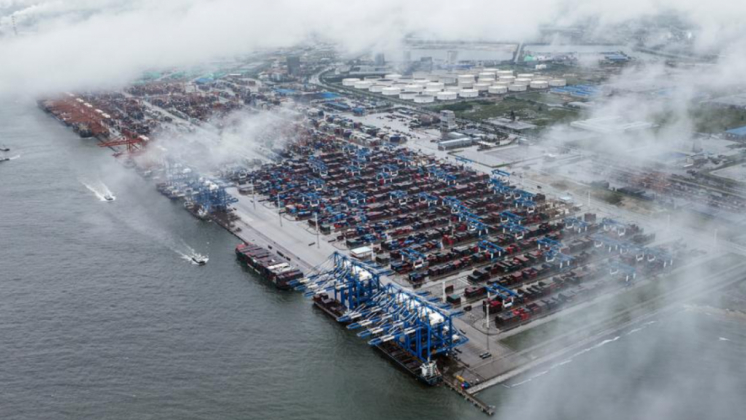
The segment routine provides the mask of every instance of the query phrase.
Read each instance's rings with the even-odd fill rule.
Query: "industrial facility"
[[[734,150],[746,136],[737,125],[693,144],[656,149],[647,160],[631,164],[598,146],[604,136],[636,136],[658,129],[660,122],[591,113],[593,108],[612,96],[597,75],[599,71],[615,72],[632,58],[621,52],[603,52],[604,69],[569,68],[569,56],[525,51],[518,46],[494,49],[511,56],[501,60],[468,60],[469,54],[450,50],[440,58],[405,59],[401,64],[382,54],[342,62],[327,52],[293,52],[271,56],[260,66],[237,65],[208,72],[160,74],[116,92],[72,92],[39,101],[39,107],[85,138],[93,138],[145,178],[164,196],[179,203],[199,220],[215,222],[240,239],[235,258],[282,290],[303,294],[315,308],[425,385],[446,385],[490,415],[494,410],[474,394],[521,373],[535,362],[504,342],[549,321],[565,318],[598,302],[638,293],[643,302],[656,300],[660,289],[678,287],[666,279],[718,256],[693,230],[661,231],[657,222],[675,208],[729,222],[740,220],[746,201],[739,173],[743,156]],[[239,149],[226,160],[201,161],[237,124],[232,115],[282,114],[282,122],[261,139],[241,139],[254,149]],[[175,153],[159,146],[159,138],[192,138],[201,137]],[[559,350],[548,345],[531,356],[546,361]],[[717,102],[735,107],[735,96]],[[633,308],[622,306],[610,319]],[[626,149],[648,147],[630,143]],[[579,326],[591,331],[595,323]]]

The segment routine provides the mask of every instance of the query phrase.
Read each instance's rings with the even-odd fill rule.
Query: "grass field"
[[[543,104],[539,104],[507,95],[504,99],[495,102],[483,100],[464,102],[433,107],[435,111],[446,110],[453,110],[457,117],[478,121],[499,117],[511,118],[511,111],[515,112],[516,117],[522,121],[529,122],[540,127],[546,127],[558,123],[563,123],[576,120],[579,116],[579,110],[547,106]],[[531,96],[531,100],[539,100],[543,98],[535,99]]]

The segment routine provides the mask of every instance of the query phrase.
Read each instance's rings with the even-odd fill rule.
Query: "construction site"
[[[236,250],[239,259],[282,288],[305,294],[312,305],[424,384],[448,386],[490,415],[494,410],[474,394],[552,360],[584,340],[599,339],[622,314],[627,322],[645,314],[664,291],[687,287],[670,279],[683,270],[720,262],[723,255],[707,231],[660,229],[666,207],[696,206],[739,214],[746,202],[738,188],[695,183],[679,170],[664,174],[536,140],[537,132],[517,126],[515,115],[490,116],[478,124],[446,109],[430,110],[397,102],[379,103],[401,80],[390,73],[382,82],[343,81],[355,91],[380,85],[380,98],[328,90],[319,77],[327,68],[308,65],[305,84],[295,75],[270,70],[265,78],[233,73],[181,81],[168,78],[137,84],[118,92],[72,93],[39,102],[40,107],[85,138],[93,138],[152,183],[167,198],[179,201],[199,220],[217,222],[243,242]],[[209,169],[158,145],[158,137],[202,134],[206,138],[221,137],[223,118],[238,110],[272,112],[280,107],[292,108],[293,115],[283,126],[283,144],[261,147]],[[595,95],[596,89],[584,85],[566,86],[566,79],[476,68],[455,78],[461,100],[441,82],[412,78],[402,90],[419,96],[426,87],[437,99],[467,101],[473,89],[475,97],[556,88],[559,95]],[[613,206],[599,197],[599,189],[625,194],[626,199],[658,203],[661,208],[640,210]],[[575,319],[575,335],[559,343],[541,329],[560,319]],[[618,308],[589,320],[578,314],[612,299]]]

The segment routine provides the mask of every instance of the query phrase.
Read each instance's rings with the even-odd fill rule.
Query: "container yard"
[[[558,75],[479,68],[444,76],[387,74],[383,77],[339,77],[336,86],[347,90],[334,93],[290,81],[278,84],[247,77],[225,76],[200,82],[167,80],[133,85],[119,92],[67,94],[39,102],[40,107],[84,138],[95,138],[127,166],[135,169],[164,196],[179,203],[200,221],[218,223],[242,241],[235,249],[236,260],[279,289],[305,295],[309,303],[423,384],[448,386],[490,415],[494,411],[473,393],[519,373],[533,361],[502,341],[543,324],[662,280],[675,271],[705,259],[703,250],[674,235],[646,228],[645,216],[598,206],[584,205],[571,197],[572,187],[554,187],[557,175],[583,184],[605,179],[619,188],[636,185],[657,191],[656,200],[682,199],[696,187],[683,180],[535,141],[530,123],[516,120],[516,113],[471,124],[449,112],[437,113],[421,106],[439,102],[467,103],[488,98],[500,102],[507,95],[554,95],[594,92],[596,88],[571,86]],[[164,133],[176,137],[199,133],[215,141],[231,123],[223,118],[236,111],[273,112],[281,107],[290,115],[280,130],[287,140],[220,164],[196,166],[187,155],[168,153],[153,140]],[[736,193],[720,196],[715,205],[735,212],[743,206]],[[703,204],[713,205],[715,199],[702,197]],[[374,96],[358,96],[356,91],[367,91]],[[572,174],[583,167],[583,177]]]

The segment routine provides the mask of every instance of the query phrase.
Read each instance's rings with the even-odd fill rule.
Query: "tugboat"
[[[197,265],[204,266],[208,262],[209,258],[205,256],[203,256],[199,254],[194,254],[191,258],[193,262],[197,264]]]
[[[114,201],[115,199],[116,198],[112,195],[108,193],[103,196],[104,200],[109,201]]]
[[[10,150],[11,149],[6,146],[0,146],[0,151],[5,152],[9,152]]]
[[[0,157],[0,164],[1,162],[10,161],[10,158],[4,157]]]

